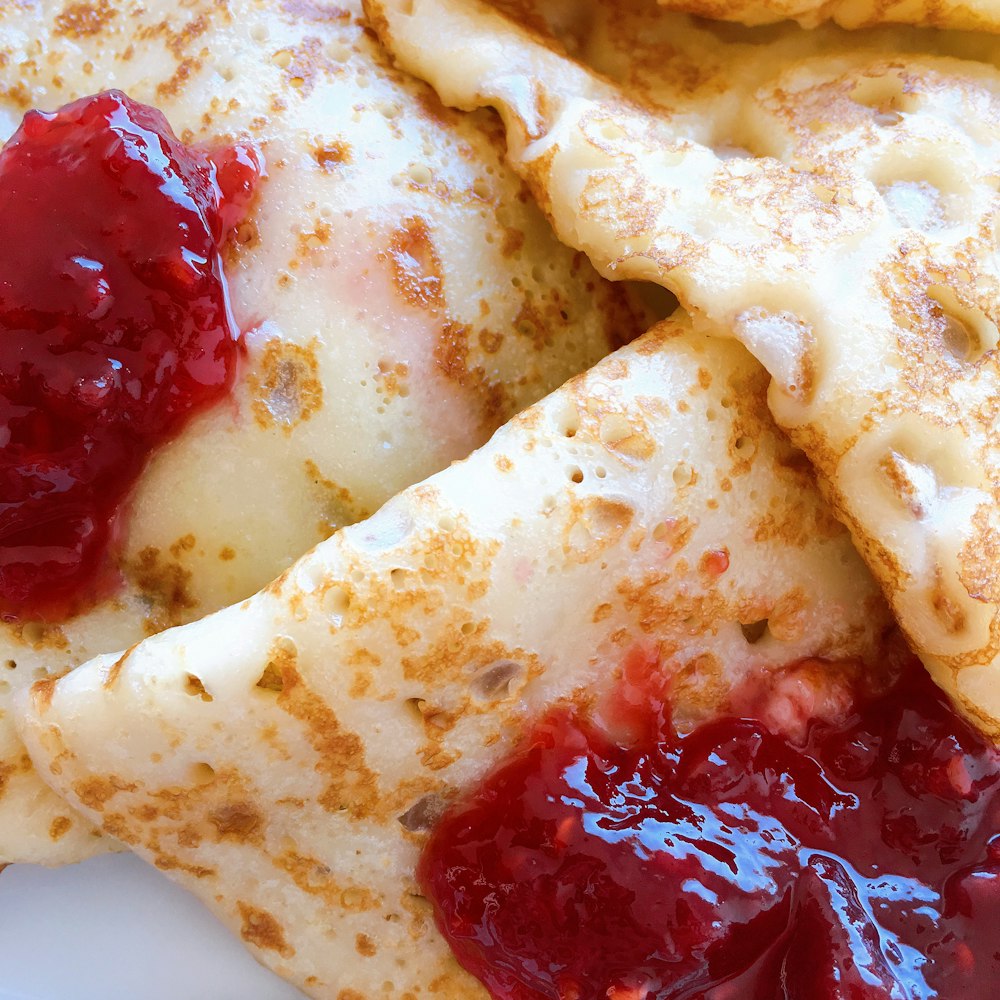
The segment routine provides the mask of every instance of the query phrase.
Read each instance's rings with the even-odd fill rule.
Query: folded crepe
[[[68,862],[109,844],[34,776],[7,709],[12,689],[249,596],[332,530],[372,513],[390,496],[470,452],[507,418],[641,330],[629,296],[598,277],[583,257],[560,246],[502,158],[502,134],[492,114],[464,117],[442,107],[428,87],[389,67],[355,4],[215,4],[207,1],[187,4],[5,5],[0,14],[0,81],[4,81],[0,133],[6,139],[28,107],[50,108],[113,85],[165,111],[176,133],[193,142],[254,141],[269,169],[253,209],[229,249],[228,273],[232,300],[248,351],[231,399],[197,417],[149,462],[123,521],[122,590],[84,615],[58,625],[0,624],[0,861]]]
[[[432,83],[446,103],[465,108],[495,106],[505,119],[510,154],[564,241],[588,254],[607,276],[658,281],[691,310],[744,343],[773,376],[768,401],[777,422],[814,462],[827,495],[883,589],[911,643],[942,686],[987,734],[1000,736],[1000,459],[994,428],[1000,399],[997,164],[1000,154],[1000,79],[995,42],[902,30],[856,37],[830,30],[737,36],[731,47],[715,36],[715,59],[703,68],[686,44],[704,29],[642,3],[594,5],[594,28],[543,20],[544,6],[527,19],[518,4],[493,7],[475,0],[369,0],[369,14],[401,65]]]
[[[656,649],[673,678],[673,697],[680,714],[694,720],[723,706],[731,689],[750,673],[777,671],[807,656],[877,667],[891,619],[874,582],[814,486],[808,463],[774,428],[765,403],[767,376],[738,343],[707,335],[703,324],[678,314],[512,420],[470,458],[401,493],[367,521],[342,529],[248,601],[145,640],[124,654],[102,656],[58,680],[40,681],[20,701],[23,736],[45,780],[99,826],[198,895],[268,965],[315,997],[484,997],[484,989],[457,966],[420,896],[413,869],[427,832],[455,792],[477,781],[546,706],[567,697],[597,698],[612,686],[626,654],[638,645]],[[808,687],[789,699],[791,714],[823,714]]]

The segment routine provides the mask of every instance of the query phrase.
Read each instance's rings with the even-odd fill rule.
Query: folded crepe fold
[[[38,682],[19,704],[23,737],[44,779],[91,820],[199,896],[267,964],[314,997],[404,996],[483,997],[484,990],[454,963],[415,881],[415,863],[429,828],[453,794],[478,780],[547,706],[569,697],[596,698],[611,687],[624,657],[638,644],[656,650],[672,677],[678,712],[691,719],[716,711],[749,673],[777,671],[807,656],[877,668],[891,619],[876,586],[815,488],[808,466],[773,426],[765,404],[766,374],[735,341],[707,336],[703,325],[678,314],[512,420],[472,457],[401,493],[368,520],[338,531],[249,601],[145,640],[124,654],[99,657],[61,679]]]
[[[494,115],[464,116],[444,109],[427,86],[392,68],[364,22],[359,3],[340,3],[334,17],[311,5],[151,1],[142,5],[102,4],[91,18],[65,13],[59,4],[4,5],[0,13],[0,78],[8,98],[0,102],[0,138],[7,138],[27,106],[49,109],[112,84],[163,110],[177,134],[190,142],[253,141],[260,149],[269,174],[227,254],[231,297],[247,350],[231,400],[202,414],[152,457],[123,518],[122,589],[88,612],[62,624],[0,623],[0,862],[66,863],[113,845],[40,782],[12,725],[11,690],[249,596],[338,527],[373,513],[388,497],[472,451],[508,418],[649,325],[629,294],[599,278],[582,256],[561,246],[502,158],[502,133]],[[38,61],[37,45],[52,58]]]
[[[608,277],[654,280],[676,294],[685,307],[742,341],[773,377],[768,400],[778,424],[814,463],[826,494],[885,593],[908,638],[936,679],[987,734],[1000,736],[1000,454],[994,429],[1000,398],[1000,266],[995,247],[1000,204],[995,171],[1000,149],[1000,76],[997,43],[902,29],[855,37],[833,30],[779,29],[773,37],[735,32],[731,45],[715,37],[715,61],[698,71],[704,28],[641,4],[594,4],[584,30],[473,0],[368,0],[369,15],[400,65],[429,81],[448,104],[464,108],[496,106],[505,120],[510,154],[563,241],[584,251]]]

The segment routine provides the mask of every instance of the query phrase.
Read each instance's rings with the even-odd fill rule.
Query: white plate
[[[104,856],[56,871],[29,866],[13,866],[0,873],[0,1000],[303,1000],[302,994],[257,964],[245,949],[198,901],[133,855]]]

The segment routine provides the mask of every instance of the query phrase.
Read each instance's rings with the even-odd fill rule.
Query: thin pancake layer
[[[252,594],[334,529],[368,515],[399,490],[468,454],[508,417],[640,331],[629,297],[598,277],[583,257],[560,246],[502,159],[502,131],[491,113],[470,118],[443,108],[428,87],[389,67],[356,5],[221,3],[199,0],[179,7],[169,2],[5,5],[0,13],[0,133],[8,135],[26,108],[48,108],[112,85],[162,109],[188,142],[252,138],[262,149],[270,173],[252,213],[230,248],[228,270],[233,301],[248,351],[232,400],[203,415],[153,458],[130,505],[121,564],[125,587],[115,598],[62,626],[0,625],[0,861],[66,862],[105,845],[38,781],[5,713],[10,689],[200,615]]]
[[[511,154],[565,241],[587,252],[607,275],[657,280],[726,335],[739,337],[773,376],[769,401],[778,422],[815,463],[830,499],[886,593],[909,638],[937,679],[989,734],[1000,735],[1000,457],[994,429],[1000,401],[1000,263],[995,250],[1000,211],[996,169],[1000,148],[1000,73],[993,64],[935,53],[966,51],[969,40],[910,32],[876,34],[862,45],[835,31],[747,37],[735,43],[732,87],[711,71],[703,77],[684,47],[695,28],[679,19],[671,42],[679,57],[653,63],[637,32],[649,23],[648,6],[608,5],[604,35],[594,41],[613,81],[570,59],[551,35],[479,2],[371,0],[379,30],[402,64],[431,81],[446,101],[463,107],[498,106],[506,120]]]
[[[596,697],[609,688],[625,653],[638,643],[656,647],[674,675],[673,696],[689,717],[711,712],[748,672],[778,670],[803,656],[875,660],[890,618],[875,585],[814,487],[807,464],[774,429],[765,404],[766,375],[738,344],[710,338],[679,318],[667,321],[511,421],[471,458],[402,493],[368,521],[341,530],[254,598],[200,621],[150,638],[122,656],[103,656],[58,681],[43,681],[23,701],[26,743],[46,780],[103,828],[196,893],[269,965],[314,997],[395,996],[482,997],[483,989],[457,968],[417,892],[413,867],[426,834],[445,802],[503,755],[525,723],[560,697]]]

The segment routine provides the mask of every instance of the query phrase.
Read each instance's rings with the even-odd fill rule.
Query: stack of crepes
[[[129,847],[195,892],[267,964],[315,997],[484,997],[484,988],[451,958],[414,881],[419,850],[448,801],[480,779],[548,705],[609,690],[628,648],[655,645],[681,718],[709,717],[747,676],[774,675],[805,657],[879,667],[896,625],[955,704],[989,736],[1000,734],[1000,459],[991,431],[1000,400],[1000,266],[995,249],[1000,217],[1000,24],[986,3],[678,3],[704,17],[788,24],[751,28],[694,18],[648,1],[368,0],[366,13],[290,2],[280,14],[242,2],[195,32],[218,31],[193,73],[205,104],[242,57],[234,37],[274,50],[275,84],[291,70],[295,93],[273,127],[273,148],[353,128],[348,32],[373,66],[354,83],[399,91],[380,111],[386,130],[423,128],[425,167],[392,176],[407,243],[394,259],[420,274],[413,322],[448,340],[446,311],[469,309],[480,299],[461,238],[489,202],[526,234],[515,254],[472,263],[486,285],[539,282],[532,304],[556,285],[574,349],[559,352],[552,311],[533,319],[539,351],[511,354],[507,369],[462,357],[472,390],[505,389],[492,426],[612,343],[630,341],[642,314],[542,231],[507,168],[518,173],[560,240],[609,279],[657,283],[680,301],[676,313],[513,418],[467,459],[403,491],[369,518],[335,532],[252,598],[35,684],[16,698],[13,715],[31,758],[17,761],[18,780],[33,789],[37,843],[67,822],[82,834],[63,861],[103,835]],[[325,340],[353,338],[319,376],[323,401],[343,399],[339,365],[366,339],[337,328]],[[344,214],[341,245],[372,242],[383,215]],[[400,470],[409,483],[475,441],[461,439]],[[276,266],[265,223],[289,227],[264,197],[258,272]],[[506,166],[489,144],[488,106],[499,111],[507,138]],[[506,313],[482,326],[509,339],[521,332],[505,286]],[[461,189],[444,175],[467,164],[494,187]],[[375,508],[401,481],[380,471],[362,507]],[[66,666],[37,635],[32,662],[57,672]],[[76,661],[114,642],[71,638]],[[244,290],[244,315],[263,310],[251,272]],[[80,39],[72,57],[90,61],[101,34]],[[260,514],[269,527],[299,516],[278,506]],[[454,428],[451,409],[415,437]],[[246,596],[218,589],[196,609]],[[312,301],[303,308],[343,309],[348,284],[335,302]],[[290,192],[301,156],[283,156]],[[425,250],[427,215],[442,250]],[[146,64],[134,83],[157,95]],[[252,109],[226,127],[253,128]],[[428,82],[450,112],[404,72]],[[368,197],[363,174],[347,200]],[[388,68],[371,29],[400,69]],[[803,691],[805,715],[822,708]]]

